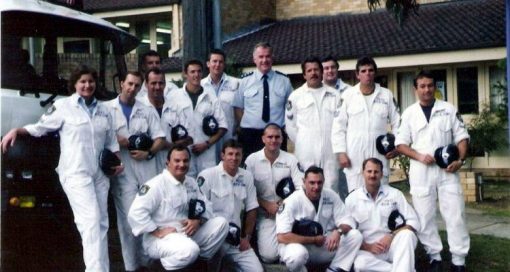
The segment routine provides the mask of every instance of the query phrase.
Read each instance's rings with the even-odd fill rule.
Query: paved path
[[[485,215],[482,211],[474,209],[466,208],[466,216],[469,233],[474,234],[478,234],[489,235],[498,237],[503,238],[510,239],[510,217],[497,216]],[[437,217],[438,225],[441,230],[445,230],[445,225],[438,211]]]

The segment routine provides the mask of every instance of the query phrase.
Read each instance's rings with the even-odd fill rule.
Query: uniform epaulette
[[[255,72],[251,71],[253,72],[243,73],[241,76],[241,78],[244,78],[249,76],[253,74]]]
[[[288,77],[288,75],[277,70],[275,70],[276,73],[282,75],[286,77]]]

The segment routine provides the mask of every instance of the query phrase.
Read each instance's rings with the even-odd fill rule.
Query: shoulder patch
[[[51,115],[54,111],[55,113],[56,108],[55,105],[52,105],[52,106],[48,108],[46,112],[45,111],[44,115]]]
[[[288,77],[287,74],[285,74],[279,71],[275,70],[276,73],[286,77]]]
[[[457,119],[463,124],[464,122],[462,117],[460,113],[458,111],[456,114]]]
[[[399,110],[400,112],[400,109],[398,104],[395,98],[393,96],[393,101],[394,105],[398,112]]]
[[[285,203],[282,203],[278,208],[278,209],[277,213],[280,214],[284,211],[285,207]]]
[[[286,108],[288,111],[292,110],[292,102],[293,101],[289,100],[287,102]]]
[[[245,73],[241,75],[241,78],[244,78],[252,75],[254,72],[253,71],[251,72]]]
[[[201,187],[205,181],[205,178],[203,176],[199,176],[197,179],[197,183],[199,187]]]
[[[297,166],[299,171],[303,173],[305,172],[303,168],[299,162],[298,161]]]
[[[140,195],[138,196],[142,196],[145,195],[149,190],[151,188],[147,185],[145,184],[141,186],[138,193]]]

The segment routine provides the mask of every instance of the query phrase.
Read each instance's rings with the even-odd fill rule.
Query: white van
[[[79,64],[86,64],[98,70],[99,80],[96,92],[99,99],[115,97],[118,86],[118,77],[126,73],[125,54],[136,48],[139,42],[137,38],[106,21],[84,13],[64,7],[37,0],[2,0],[0,5],[1,17],[1,87],[0,91],[1,107],[1,136],[5,135],[12,127],[20,127],[36,121],[57,98],[70,95],[67,89],[67,80],[72,70]],[[41,211],[63,212],[61,206],[68,205],[54,170],[59,157],[58,134],[38,138],[26,137],[18,139],[15,145],[2,159],[1,185],[2,189],[2,217],[11,214]]]

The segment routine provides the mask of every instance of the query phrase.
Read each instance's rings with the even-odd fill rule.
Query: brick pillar
[[[476,202],[477,198],[476,194],[477,190],[476,176],[474,172],[465,172],[463,171],[459,173],[461,185],[464,193],[464,199],[466,203],[475,202]]]

